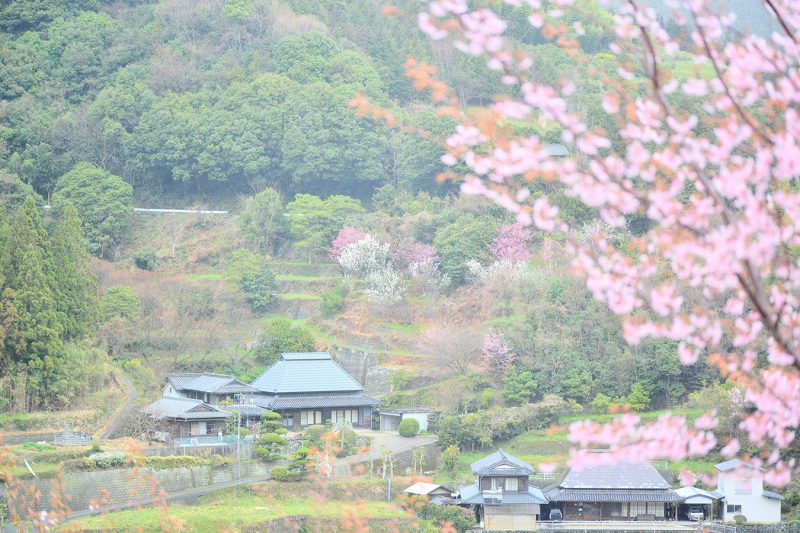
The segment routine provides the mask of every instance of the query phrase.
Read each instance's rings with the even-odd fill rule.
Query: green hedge
[[[418,435],[420,428],[418,420],[414,418],[404,418],[400,423],[398,427],[398,431],[401,436],[406,437],[413,437]]]

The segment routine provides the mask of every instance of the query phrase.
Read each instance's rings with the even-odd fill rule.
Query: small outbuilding
[[[425,408],[386,408],[379,410],[380,423],[379,428],[382,431],[397,431],[402,420],[409,418],[413,418],[417,420],[419,424],[420,431],[427,431],[428,427],[429,417],[435,412],[431,409]]]
[[[453,490],[445,486],[437,484],[422,482],[417,482],[405,489],[404,493],[411,495],[426,497],[429,501],[435,497],[451,498],[454,492]]]

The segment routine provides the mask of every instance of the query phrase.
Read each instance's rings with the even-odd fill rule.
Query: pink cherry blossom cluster
[[[328,253],[330,258],[335,261],[337,261],[342,251],[349,245],[360,241],[367,237],[367,233],[357,228],[348,226],[344,226],[340,230],[336,238],[332,242]]]
[[[440,260],[433,245],[431,245],[420,243],[413,243],[410,247],[397,251],[394,255],[395,259],[401,263],[407,265],[427,263],[438,263]]]
[[[482,349],[482,353],[484,364],[487,368],[498,373],[501,377],[516,361],[516,357],[507,343],[503,334],[499,333],[489,333],[484,339]]]
[[[505,261],[524,262],[531,259],[530,245],[531,235],[527,227],[522,224],[516,224],[504,225],[499,228],[497,235],[493,241],[489,244],[489,249],[494,259],[500,261]]]
[[[648,425],[633,415],[622,415],[609,424],[579,423],[571,427],[573,466],[600,460],[678,458],[705,454],[718,447],[766,470],[765,480],[776,485],[787,482],[796,464],[779,451],[795,444],[800,415],[800,264],[795,253],[800,242],[800,195],[795,184],[800,175],[800,1],[767,0],[765,8],[776,18],[780,30],[769,36],[747,35],[731,41],[733,16],[715,13],[711,0],[672,1],[675,22],[684,27],[687,40],[674,39],[662,27],[654,9],[633,0],[625,1],[615,15],[617,40],[608,49],[619,60],[618,79],[610,83],[602,108],[617,124],[617,134],[587,125],[569,103],[574,87],[569,81],[553,87],[534,83],[529,71],[535,67],[526,53],[503,36],[507,23],[484,6],[471,11],[462,1],[431,1],[419,19],[421,29],[433,38],[452,37],[464,53],[484,56],[489,67],[501,71],[510,93],[485,110],[460,109],[462,125],[448,140],[444,164],[467,166],[461,191],[486,196],[515,214],[520,223],[568,234],[576,272],[584,276],[593,295],[623,317],[625,338],[633,344],[649,337],[678,340],[681,362],[691,365],[704,356],[744,389],[754,408],[740,423],[749,440],[762,450],[756,457],[743,456],[738,441],[718,443],[712,431],[715,419],[710,415],[691,425],[683,417],[665,416]],[[605,223],[587,239],[577,237],[545,196],[532,201],[529,182],[539,179],[561,181],[569,195],[597,210]],[[560,125],[561,139],[574,155],[563,158],[551,157],[537,135],[520,135],[495,126],[505,119],[538,119]],[[505,0],[510,5],[525,3],[533,10],[529,22],[560,45],[559,33],[569,9],[581,9],[568,0],[553,1],[545,11],[538,0]],[[632,215],[648,217],[651,229],[620,244],[607,235],[606,228],[622,228]],[[698,73],[680,83],[666,68],[664,59],[677,53],[691,54]],[[649,82],[649,91],[642,95],[631,64],[640,60]],[[695,103],[703,114],[693,114],[675,104],[676,96]],[[609,447],[609,454],[590,454],[587,449],[598,446]],[[759,350],[769,365],[758,365]]]

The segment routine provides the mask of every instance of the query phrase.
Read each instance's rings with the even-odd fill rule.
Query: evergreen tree
[[[53,377],[58,370],[59,362],[64,350],[62,339],[63,327],[53,286],[54,278],[47,274],[54,271],[49,246],[42,222],[33,199],[28,198],[16,215],[3,255],[3,272],[6,278],[7,287],[4,293],[4,306],[14,308],[13,316],[5,313],[6,348],[9,359],[20,366],[24,365],[27,375],[26,393],[28,408],[37,407],[44,404],[47,399],[48,375]]]
[[[65,316],[64,329],[64,339],[79,338],[87,334],[95,322],[97,310],[97,286],[96,279],[90,268],[91,257],[86,248],[82,224],[76,208],[70,202],[65,208],[61,219],[54,231],[51,239],[54,265],[58,281],[57,292],[57,300],[61,313]]]

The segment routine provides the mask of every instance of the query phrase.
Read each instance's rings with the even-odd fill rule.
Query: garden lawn
[[[337,501],[322,502],[309,498],[299,498],[288,500],[281,500],[250,494],[239,494],[235,504],[231,491],[221,493],[203,497],[197,506],[171,504],[167,512],[179,531],[203,533],[215,533],[227,529],[232,530],[237,523],[240,527],[253,526],[277,519],[299,516],[308,516],[316,518],[338,518],[353,512],[366,519],[404,519],[409,516],[398,504],[372,501],[352,503]],[[115,531],[159,531],[164,519],[162,510],[155,508],[123,511],[82,519],[65,525],[65,532],[73,529]]]

